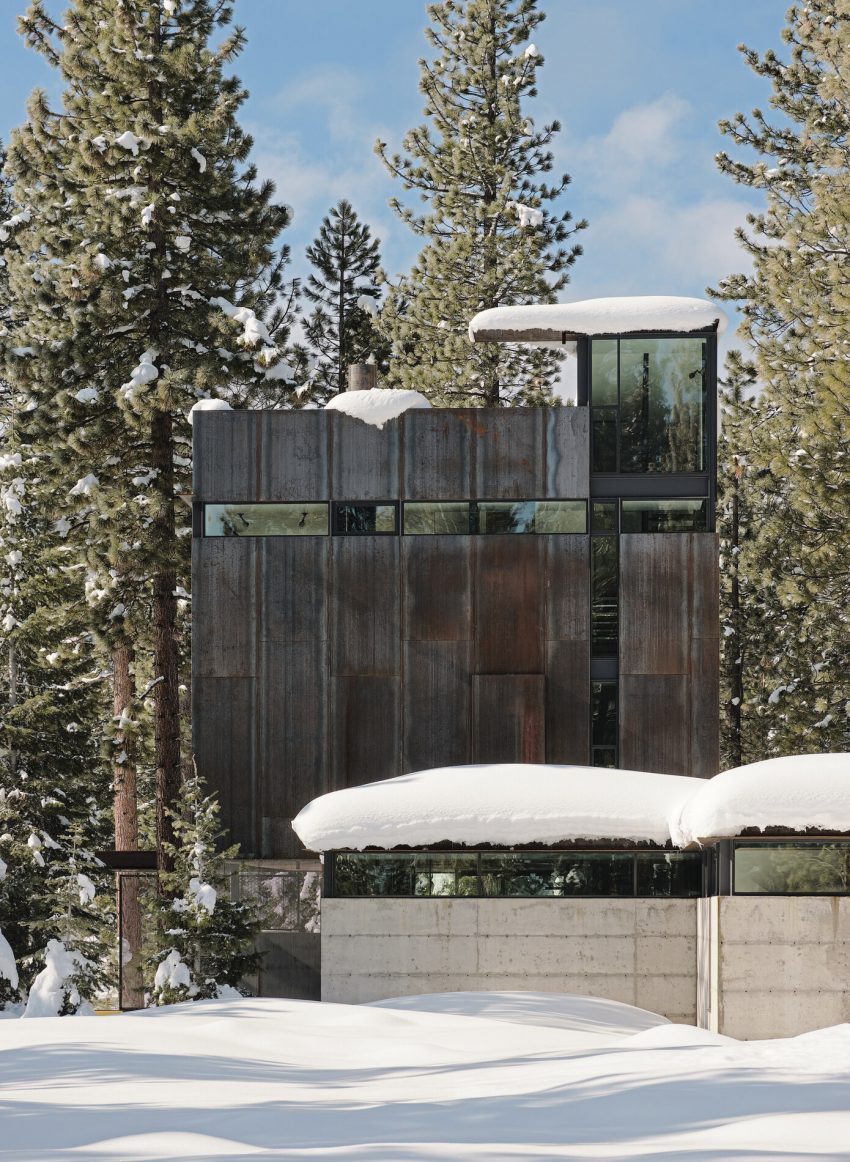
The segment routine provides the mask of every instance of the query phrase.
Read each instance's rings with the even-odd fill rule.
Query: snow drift
[[[388,421],[396,418],[407,410],[428,408],[432,406],[423,394],[413,390],[378,388],[346,391],[335,396],[327,402],[324,409],[338,411],[381,429]]]

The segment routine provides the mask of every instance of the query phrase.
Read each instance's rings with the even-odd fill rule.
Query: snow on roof
[[[424,771],[327,794],[310,802],[293,821],[295,831],[310,850],[416,847],[443,842],[510,845],[616,839],[674,844],[680,848],[705,839],[737,835],[748,828],[783,828],[796,833],[811,827],[834,833],[850,832],[850,753],[783,757],[736,768],[708,780],[653,773],[573,766],[502,764],[448,767]]]
[[[549,843],[575,839],[618,839],[664,843],[669,840],[671,821],[678,819],[684,801],[702,784],[702,780],[670,775],[587,767],[521,764],[495,764],[438,768],[325,794],[305,806],[292,825],[309,850],[322,851],[344,848],[422,846],[445,841],[473,845],[484,843],[504,844]]]
[[[200,411],[217,411],[232,410],[230,404],[226,401],[219,398],[204,398],[195,403],[187,414],[188,421],[192,426],[194,414]]]
[[[850,831],[850,753],[833,753],[783,757],[763,761],[726,771],[706,782],[693,798],[687,801],[672,831],[673,842],[681,847],[704,838],[737,836],[747,828],[785,828],[792,832],[815,828],[834,833]]]
[[[387,421],[394,419],[406,411],[412,409],[430,408],[430,404],[425,396],[414,390],[409,390],[382,388],[345,391],[331,398],[325,406],[325,410],[336,410],[381,429]]]
[[[686,332],[715,330],[722,335],[728,323],[724,312],[714,304],[704,299],[673,296],[637,296],[592,299],[570,303],[524,305],[492,308],[478,313],[469,323],[469,338],[473,342],[571,341],[579,336],[640,333],[660,331]]]

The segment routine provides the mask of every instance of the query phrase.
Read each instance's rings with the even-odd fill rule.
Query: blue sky
[[[539,72],[539,96],[529,110],[539,123],[556,117],[564,125],[555,145],[556,167],[573,175],[563,205],[591,222],[581,239],[585,250],[562,297],[568,299],[617,294],[703,294],[705,287],[746,263],[732,232],[758,200],[715,171],[714,154],[724,145],[715,125],[722,116],[768,104],[769,87],[746,67],[735,46],[742,41],[759,50],[779,46],[787,0],[540,0],[547,17],[534,36],[546,62]],[[404,131],[421,121],[417,60],[425,51],[425,0],[235,0],[236,20],[246,27],[249,46],[234,68],[251,93],[241,118],[255,139],[254,157],[262,175],[274,178],[280,198],[294,207],[296,220],[285,235],[293,250],[293,273],[304,275],[303,251],[328,208],[345,195],[381,239],[385,266],[391,275],[408,267],[418,249],[418,239],[388,210],[388,197],[401,191],[371,151],[376,137],[398,146]],[[38,84],[58,93],[54,74],[15,34],[15,16],[26,0],[0,0],[0,137],[23,119],[28,92]]]

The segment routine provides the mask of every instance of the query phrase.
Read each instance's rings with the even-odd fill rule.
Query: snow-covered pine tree
[[[17,959],[18,987],[4,996],[0,985],[0,1000],[13,1000],[30,989],[50,941],[68,936],[66,902],[59,904],[70,875],[98,879],[93,850],[108,844],[108,766],[99,753],[99,728],[104,709],[105,681],[93,652],[80,570],[49,515],[49,457],[39,457],[14,444],[14,428],[6,434],[8,449],[0,459],[0,616],[4,664],[0,680],[0,695],[4,704],[0,724],[0,928]],[[98,906],[84,935],[88,949],[99,948],[110,919]],[[103,972],[100,955],[95,957],[96,974]],[[91,998],[82,988],[81,1002]]]
[[[735,181],[763,192],[767,205],[738,236],[752,260],[752,273],[729,276],[713,294],[743,304],[742,332],[752,346],[762,391],[758,423],[750,428],[748,485],[759,493],[752,501],[760,510],[755,552],[763,567],[762,586],[772,596],[763,651],[770,677],[760,708],[770,726],[764,744],[769,755],[850,748],[850,530],[850,294],[846,276],[850,228],[850,7],[845,0],[813,0],[790,8],[783,34],[787,53],[743,51],[749,66],[773,86],[770,102],[778,115],[773,121],[759,110],[720,124],[735,144],[756,152],[762,160],[746,161],[719,154],[719,167]]]
[[[347,388],[347,367],[353,363],[363,363],[373,356],[381,371],[386,371],[388,345],[374,325],[379,295],[380,260],[379,241],[372,237],[368,224],[361,222],[349,202],[343,199],[324,218],[317,237],[307,249],[306,255],[313,268],[302,288],[305,297],[316,306],[304,323],[304,334],[315,364],[311,379],[311,397],[322,401]]]
[[[427,7],[431,23],[425,33],[434,52],[420,63],[420,84],[428,122],[406,133],[401,154],[388,154],[385,142],[376,147],[389,171],[428,205],[424,212],[390,203],[425,244],[411,272],[389,291],[380,324],[393,345],[390,377],[394,385],[418,389],[440,404],[497,406],[549,402],[560,358],[552,350],[496,345],[471,346],[467,336],[469,319],[483,308],[553,301],[581,249],[567,240],[587,223],[571,223],[571,214],[546,208],[558,201],[570,180],[566,174],[549,186],[538,177],[552,170],[553,156],[548,147],[560,126],[556,121],[537,130],[524,106],[536,93],[536,74],[544,59],[530,38],[544,17],[533,0],[442,0]]]
[[[109,651],[132,645],[138,669],[152,681],[159,842],[172,839],[169,808],[179,794],[181,729],[178,681],[178,590],[187,587],[188,513],[178,496],[190,491],[190,434],[185,415],[197,398],[213,393],[244,400],[288,399],[289,369],[281,357],[289,322],[278,307],[287,252],[274,249],[291,213],[273,202],[271,184],[256,185],[254,168],[245,162],[252,142],[235,119],[246,92],[225,70],[244,45],[243,30],[230,29],[231,5],[207,0],[74,0],[60,25],[37,0],[19,23],[26,40],[60,71],[65,87],[61,109],[52,109],[44,92],[31,95],[28,122],[12,136],[8,165],[15,184],[16,213],[5,224],[13,316],[5,351],[7,372],[32,405],[20,418],[22,439],[54,453],[54,495],[70,540],[86,561],[86,587],[95,626]]]
[[[148,958],[153,977],[151,996],[154,1004],[167,1004],[187,1000],[216,998],[237,987],[244,978],[256,972],[261,958],[254,945],[263,922],[263,913],[256,899],[236,900],[229,898],[227,863],[235,858],[238,847],[220,848],[223,832],[219,822],[219,808],[215,799],[204,794],[203,783],[195,774],[184,782],[172,819],[175,839],[170,853],[172,870],[162,876],[163,891],[158,898],[160,929],[157,947]]]

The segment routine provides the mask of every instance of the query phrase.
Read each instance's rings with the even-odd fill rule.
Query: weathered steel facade
[[[266,502],[351,502],[585,500],[590,508],[594,496],[676,495],[667,478],[624,483],[591,473],[590,407],[409,411],[380,430],[336,411],[202,412],[194,417],[195,535],[193,558],[193,739],[199,772],[221,798],[223,820],[245,858],[281,860],[305,855],[290,822],[304,804],[323,792],[435,766],[481,762],[591,763],[591,687],[597,678],[617,679],[619,767],[708,776],[717,771],[717,543],[713,531],[620,534],[619,538],[619,645],[616,658],[594,659],[591,638],[591,521],[585,533],[406,535],[401,523],[397,534],[265,536],[203,536],[203,505]],[[699,487],[714,496],[711,458]],[[698,486],[687,479],[678,494]]]

